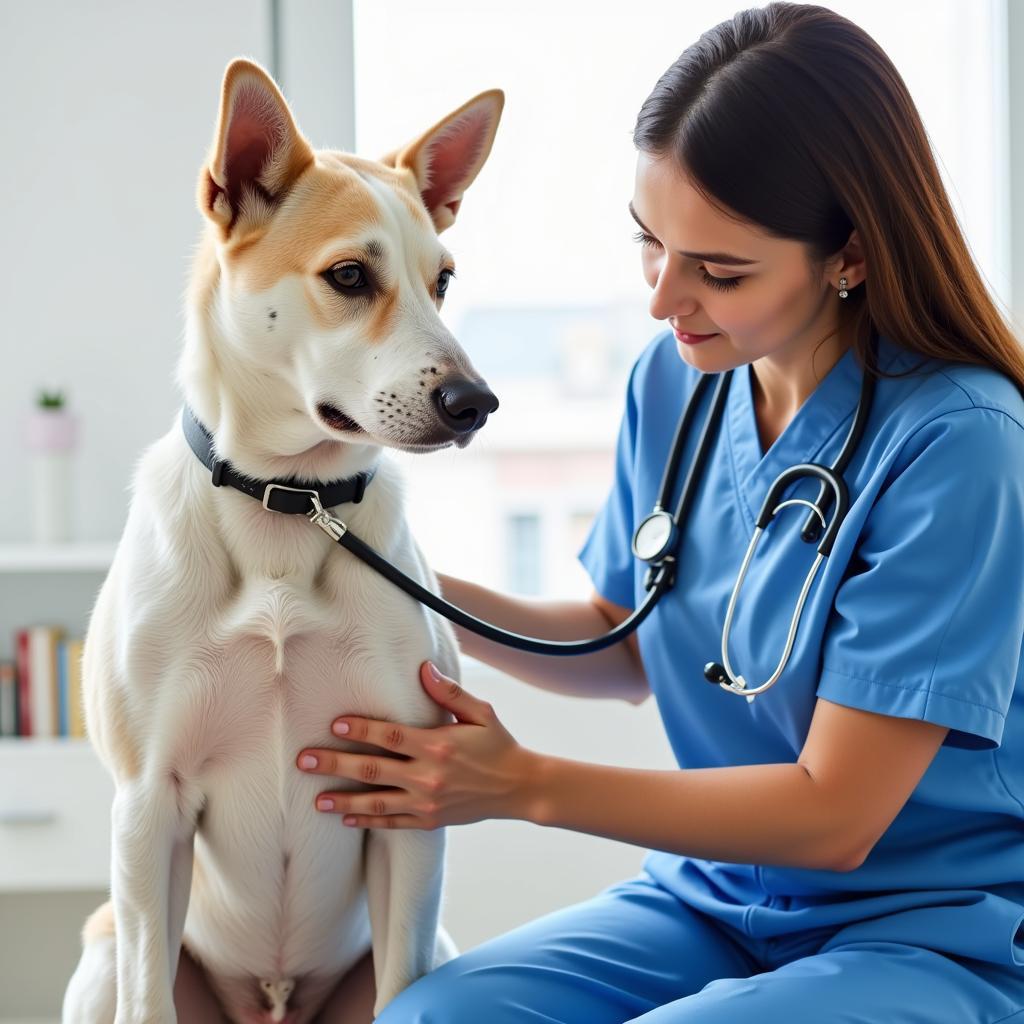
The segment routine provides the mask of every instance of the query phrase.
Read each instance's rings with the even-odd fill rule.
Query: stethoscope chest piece
[[[665,510],[657,508],[645,518],[636,529],[632,542],[632,551],[637,558],[650,562],[657,562],[674,549],[676,537],[676,527],[671,514]]]

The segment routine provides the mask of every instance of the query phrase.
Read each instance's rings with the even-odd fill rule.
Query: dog
[[[83,953],[64,996],[63,1024],[165,1024],[176,1020],[172,987],[182,946],[202,966],[227,1016],[239,1024],[309,1024],[346,972],[372,948],[376,986],[375,1014],[410,983],[458,953],[440,922],[445,838],[442,829],[353,829],[313,807],[324,781],[296,768],[298,750],[309,745],[380,754],[380,749],[334,738],[329,723],[342,712],[430,728],[451,720],[418,684],[419,666],[426,658],[458,680],[458,649],[452,627],[326,537],[306,515],[278,512],[266,501],[287,483],[296,490],[364,477],[365,493],[333,509],[355,533],[427,589],[440,590],[404,519],[401,471],[384,449],[424,452],[468,444],[498,401],[438,315],[455,265],[437,236],[454,222],[463,196],[490,153],[504,101],[502,90],[482,92],[415,139],[378,160],[310,147],[274,80],[259,64],[239,57],[225,68],[212,147],[198,179],[197,202],[206,219],[187,290],[185,338],[175,378],[187,402],[167,433],[145,450],[135,467],[126,526],[90,617],[83,654],[83,707],[89,739],[114,780],[110,900],[91,914],[82,931]],[[211,443],[212,471],[185,435],[188,411]],[[258,486],[246,493],[222,479],[230,471]],[[370,785],[332,779],[331,788],[372,789]]]

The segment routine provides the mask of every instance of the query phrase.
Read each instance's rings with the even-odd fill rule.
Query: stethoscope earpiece
[[[727,675],[724,666],[716,662],[709,662],[704,667],[703,672],[706,679],[709,683],[716,685],[727,682]]]

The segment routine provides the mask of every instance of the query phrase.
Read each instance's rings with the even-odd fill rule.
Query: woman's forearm
[[[592,834],[652,849],[726,862],[845,871],[857,866],[862,852],[858,840],[817,781],[798,763],[786,763],[671,770],[632,769],[580,762],[527,751],[522,784],[510,798],[514,804],[505,816]]]
[[[594,653],[574,656],[540,655],[507,647],[458,626],[454,627],[463,652],[521,680],[545,690],[573,696],[619,698],[638,704],[648,693],[643,671],[626,643],[621,642]],[[596,606],[587,601],[544,600],[505,595],[468,581],[437,573],[444,598],[478,618],[520,634],[554,640],[588,639],[606,633],[613,626]]]

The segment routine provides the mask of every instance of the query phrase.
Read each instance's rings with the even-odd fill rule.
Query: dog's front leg
[[[433,968],[444,870],[445,829],[368,830],[365,849],[368,911],[370,916],[377,997],[374,1007],[375,1016],[406,987]]]
[[[183,831],[175,787],[169,777],[160,781],[135,779],[118,785],[112,809],[112,850],[111,889],[116,931],[117,1010],[114,1024],[176,1024],[173,988],[191,876],[191,827]]]

